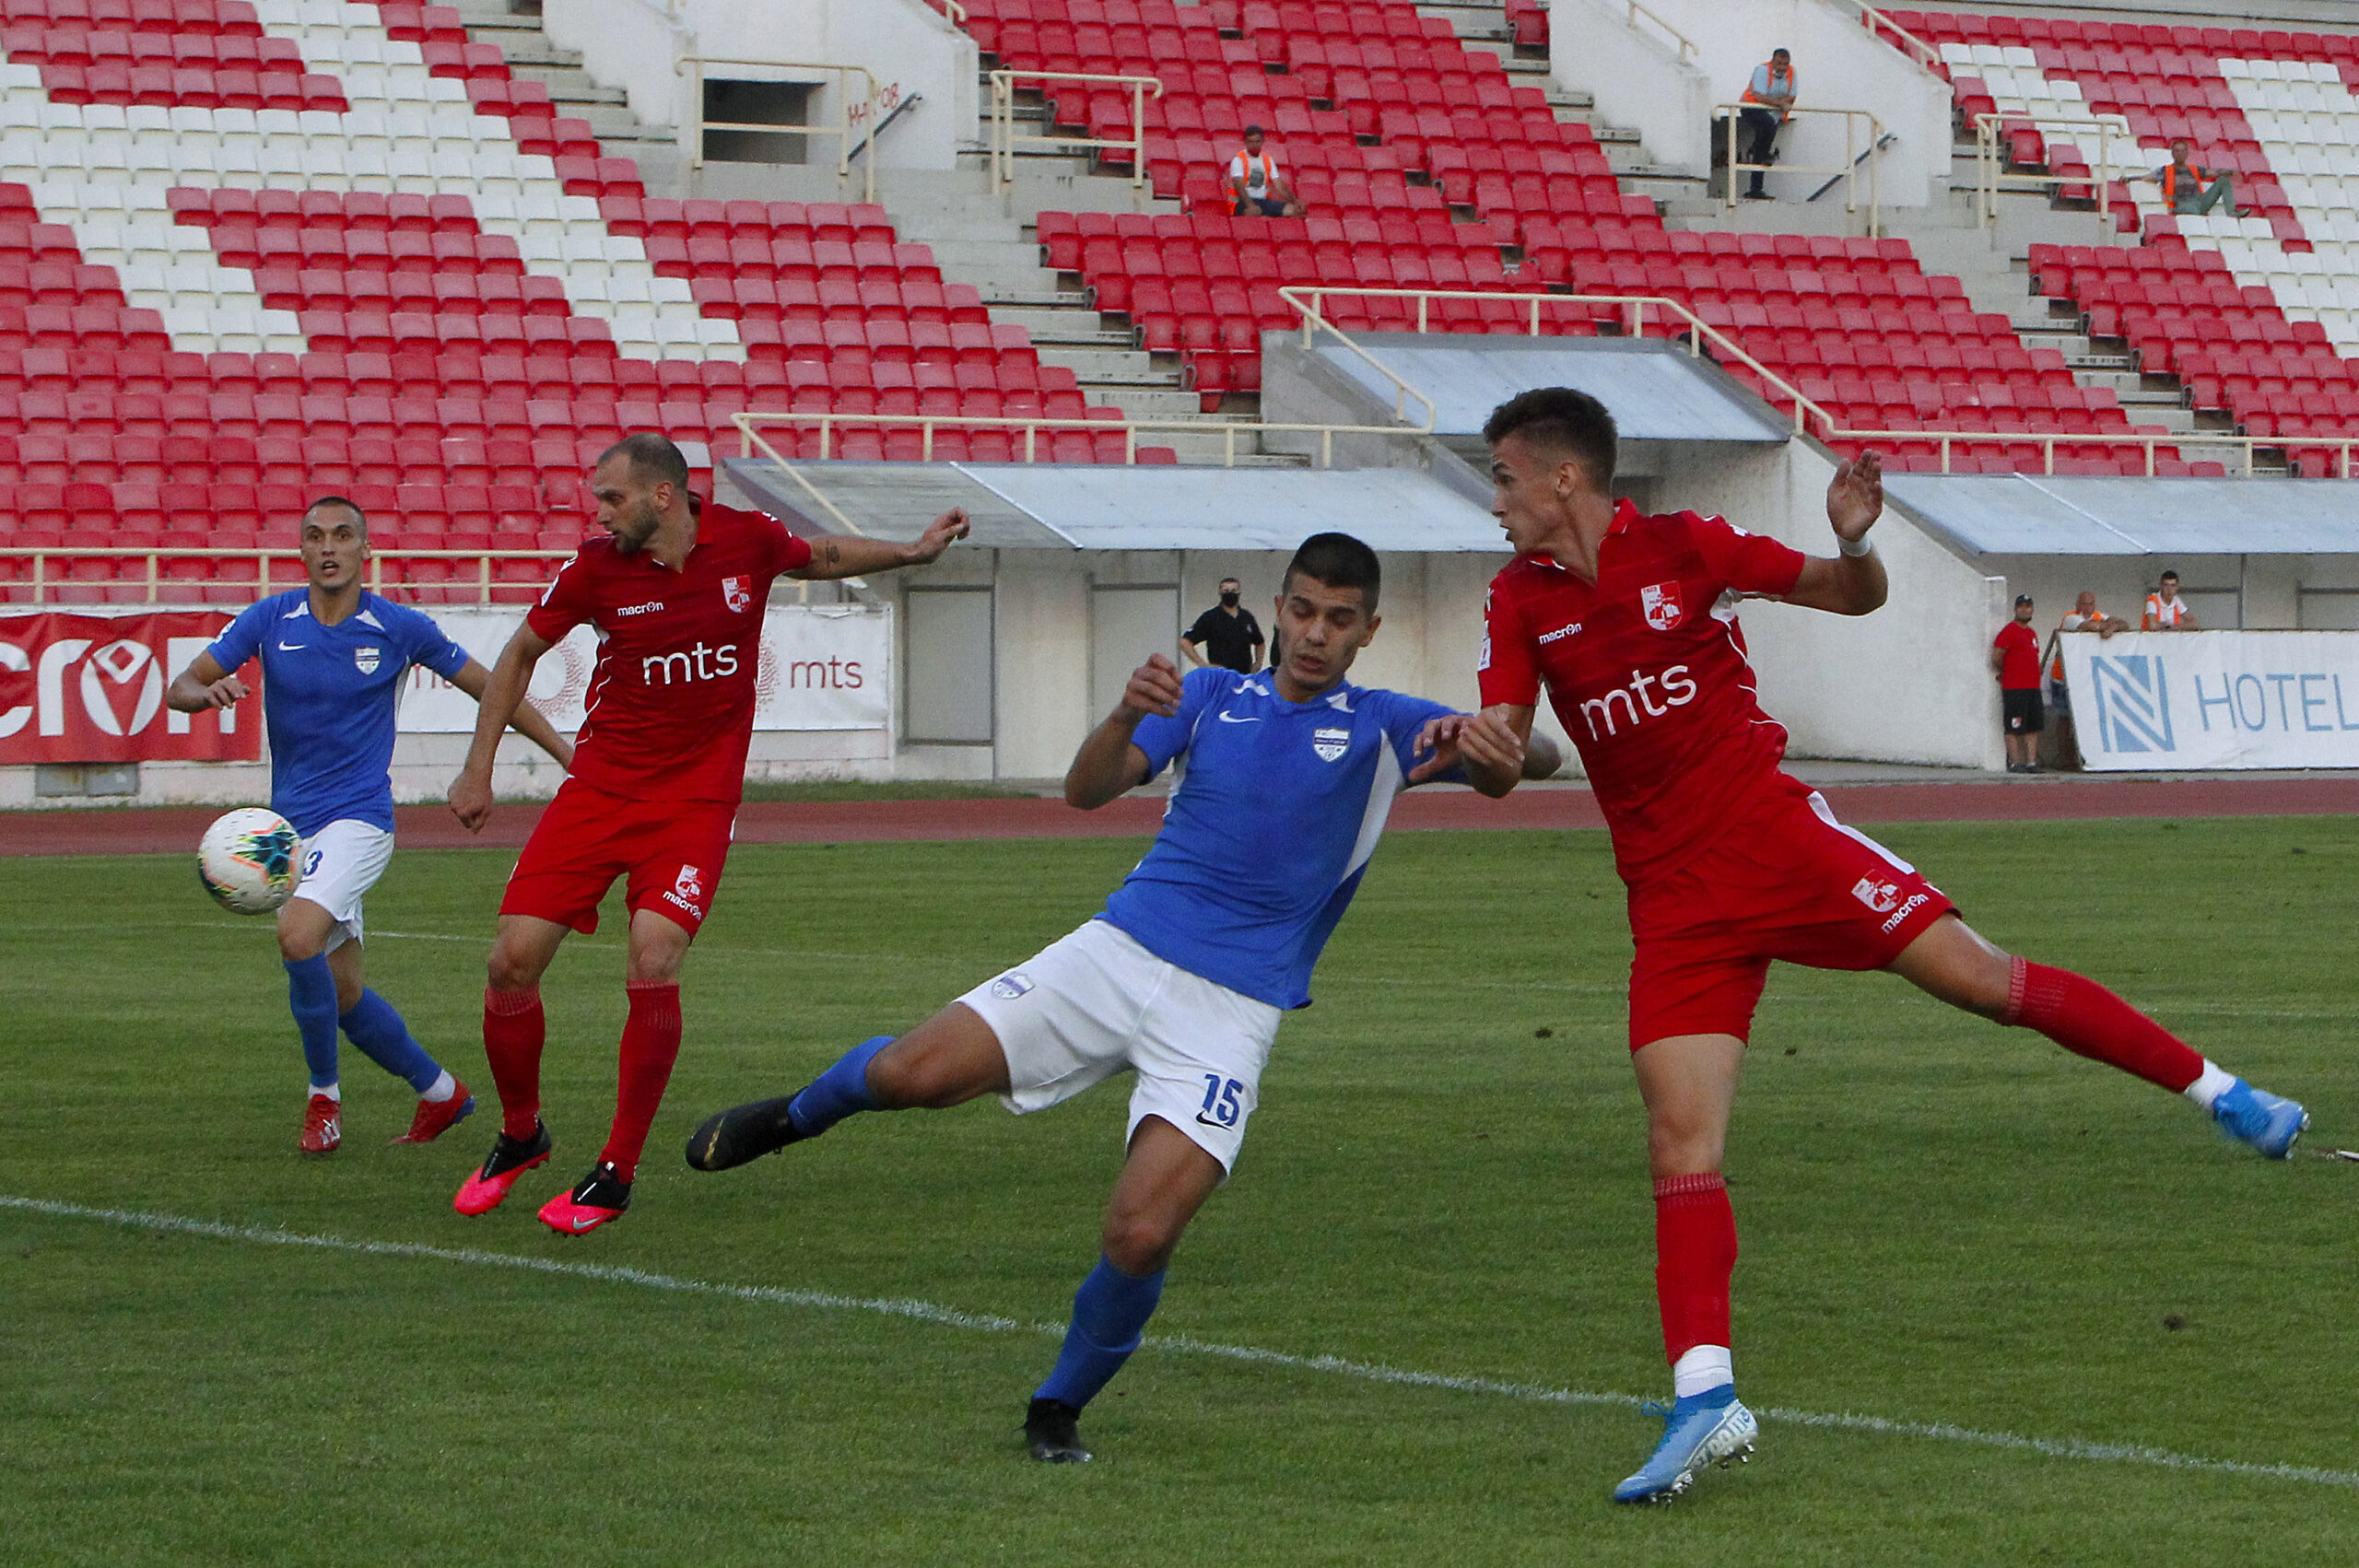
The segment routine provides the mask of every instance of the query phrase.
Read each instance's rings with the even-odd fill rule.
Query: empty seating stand
[[[2034,132],[2030,119],[2095,123],[2100,115],[2127,125],[2137,150],[2115,155],[2148,168],[2167,163],[2171,140],[2187,138],[2200,167],[2230,172],[2240,214],[2170,215],[2152,182],[2116,185],[2124,232],[2142,242],[2109,247],[2035,246],[2031,259],[2036,290],[2083,306],[2092,333],[2128,341],[2145,369],[2178,374],[2197,408],[2224,410],[2248,435],[2282,439],[2297,473],[2340,473],[2330,449],[2301,447],[2300,439],[2359,435],[2351,402],[2359,325],[2359,37],[2282,30],[1895,11],[1892,21],[1941,50],[1963,121],[1980,114],[2023,115],[2009,142],[2013,159],[2062,172],[2089,167],[2095,138],[2064,127]]]
[[[1022,328],[992,328],[973,289],[944,279],[925,248],[903,244],[877,206],[650,199],[629,160],[606,157],[585,123],[557,114],[543,85],[512,77],[496,48],[473,43],[447,7],[264,0],[0,0],[0,474],[26,500],[0,523],[0,544],[238,549],[286,543],[307,496],[341,490],[370,508],[378,544],[453,550],[571,547],[586,525],[585,462],[625,431],[651,427],[734,452],[733,415],[747,407],[978,416],[1085,414],[1072,373],[1041,365]],[[395,587],[421,598],[475,597],[481,563],[405,565]],[[166,575],[231,599],[252,591],[252,562],[181,560]],[[948,427],[935,437],[935,457],[1014,456],[1021,443],[1001,431]],[[916,458],[919,431],[896,427],[841,436],[837,455]],[[1070,461],[1120,460],[1121,435],[1082,430],[1042,440],[1039,454]],[[546,563],[500,563],[509,598],[534,591]],[[84,562],[119,597],[148,567]],[[30,567],[0,560],[0,591],[22,598]],[[780,451],[814,451],[816,440],[772,427]]]

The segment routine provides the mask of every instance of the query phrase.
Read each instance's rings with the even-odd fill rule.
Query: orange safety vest
[[[1751,85],[1751,79],[1748,76],[1748,83],[1741,97],[1741,101],[1748,103],[1766,103],[1766,99],[1756,95]],[[1798,74],[1790,66],[1784,75],[1789,85],[1789,94],[1798,96]],[[1774,84],[1778,75],[1772,62],[1764,62],[1761,68],[1768,72],[1770,81]]]
[[[1263,190],[1267,190],[1272,180],[1277,172],[1274,161],[1267,153],[1254,154],[1241,146],[1235,158],[1242,171],[1241,177],[1249,192],[1253,184],[1254,167],[1258,162],[1262,167]]]
[[[2176,205],[2176,178],[2179,166],[2175,162],[2166,166],[2163,173],[2162,187],[2166,205]],[[2200,195],[2206,181],[2206,173],[2200,167],[2189,164],[2188,168],[2195,181]]]

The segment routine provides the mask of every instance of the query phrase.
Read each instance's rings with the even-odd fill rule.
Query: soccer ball
[[[212,897],[226,909],[241,914],[265,914],[276,910],[291,899],[300,881],[299,860],[301,840],[291,822],[267,808],[242,808],[219,816],[206,830],[199,847],[198,868],[201,882]]]

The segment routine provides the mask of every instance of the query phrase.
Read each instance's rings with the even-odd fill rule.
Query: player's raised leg
[[[475,1103],[463,1082],[436,1061],[411,1034],[397,1009],[365,984],[362,942],[356,937],[339,942],[325,955],[335,982],[339,1027],[371,1060],[409,1085],[419,1096],[408,1131],[392,1140],[395,1144],[429,1142],[474,1111]]]
[[[546,1037],[546,1021],[538,983],[570,928],[556,921],[521,914],[501,914],[488,958],[483,1028],[486,1053],[502,1110],[501,1130],[483,1165],[467,1178],[454,1199],[454,1208],[463,1214],[482,1214],[502,1202],[522,1173],[547,1162],[553,1143],[539,1116],[539,1068]]]
[[[1665,1501],[1686,1489],[1702,1465],[1749,1456],[1758,1424],[1734,1395],[1731,1328],[1731,1284],[1738,1248],[1734,1217],[1721,1169],[1726,1134],[1746,1045],[1732,1034],[1698,1034],[1655,1038],[1633,1056],[1649,1119],[1649,1154],[1655,1196],[1658,1252],[1657,1288],[1666,1353],[1674,1372],[1674,1404],[1649,1409],[1666,1418],[1664,1436],[1648,1462],[1615,1488],[1615,1502]]]
[[[967,1004],[954,1001],[905,1036],[872,1036],[851,1048],[810,1083],[793,1094],[742,1105],[709,1117],[690,1135],[686,1161],[697,1170],[715,1172],[734,1167],[824,1132],[850,1116],[863,1112],[912,1108],[946,1108],[989,1094],[1007,1094],[1010,1083],[1007,1059],[995,1032]]]
[[[607,1140],[591,1171],[573,1188],[549,1200],[539,1211],[540,1221],[565,1235],[582,1235],[618,1217],[628,1210],[640,1156],[678,1055],[682,1036],[679,976],[695,931],[653,908],[640,907],[631,914],[627,982],[628,1015],[620,1041],[616,1111]]]
[[[2300,1104],[2256,1088],[2210,1061],[2106,988],[2082,976],[2007,954],[1952,914],[1934,923],[1891,964],[1892,970],[1940,1000],[2005,1024],[2030,1027],[2079,1055],[2104,1062],[2190,1099],[2213,1117],[2224,1131],[2270,1158],[2286,1159],[2309,1120]]]

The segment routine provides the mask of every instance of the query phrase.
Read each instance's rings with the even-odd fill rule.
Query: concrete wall
[[[1630,18],[1627,6],[1610,0],[1555,0],[1550,9],[1552,76],[1567,90],[1590,92],[1608,123],[1637,129],[1655,165],[1701,176],[1708,170],[1710,106],[1716,101],[1711,79],[1655,25]]]
[[[1849,618],[1768,603],[1750,603],[1741,613],[1764,708],[1789,727],[1793,755],[1996,768],[2003,766],[1997,689],[1988,672],[1986,649],[2004,615],[2005,587],[1889,507],[1872,534],[1892,582],[1889,602],[1871,616]],[[1821,556],[1835,550],[1823,499],[1835,465],[1818,448],[1798,440],[1777,450],[1696,448],[1667,455],[1654,491],[1658,509],[1718,512],[1732,522]]]
[[[689,114],[686,79],[673,69],[682,53],[864,66],[888,94],[878,118],[892,103],[913,94],[920,98],[875,144],[879,168],[954,169],[958,147],[975,141],[980,110],[977,46],[921,0],[544,0],[544,27],[556,43],[582,52],[586,69],[601,84],[627,90],[633,112],[643,121],[679,127]],[[813,96],[809,123],[827,125],[839,112],[834,77],[781,68],[712,66],[710,75],[731,79],[816,81],[828,84]],[[809,159],[833,166],[837,151],[834,137],[811,137]]]
[[[1880,197],[1886,206],[1927,206],[1943,200],[1950,173],[1951,94],[1948,85],[1865,31],[1848,8],[1826,0],[1647,0],[1648,6],[1698,47],[1701,71],[1711,84],[1711,102],[1736,102],[1755,68],[1780,46],[1791,50],[1799,85],[1798,107],[1869,109],[1897,140],[1883,159]],[[1844,162],[1844,123],[1839,119],[1799,115],[1780,135],[1780,160],[1789,165],[1832,168]],[[1781,200],[1801,200],[1825,181],[1825,175],[1772,174],[1766,188]],[[1605,94],[1608,83],[1564,76],[1569,85]],[[1866,129],[1860,123],[1857,150],[1865,150]],[[1583,0],[1610,11],[1613,0]],[[1654,76],[1668,88],[1669,77],[1659,70]],[[1863,169],[1860,200],[1867,199]]]

